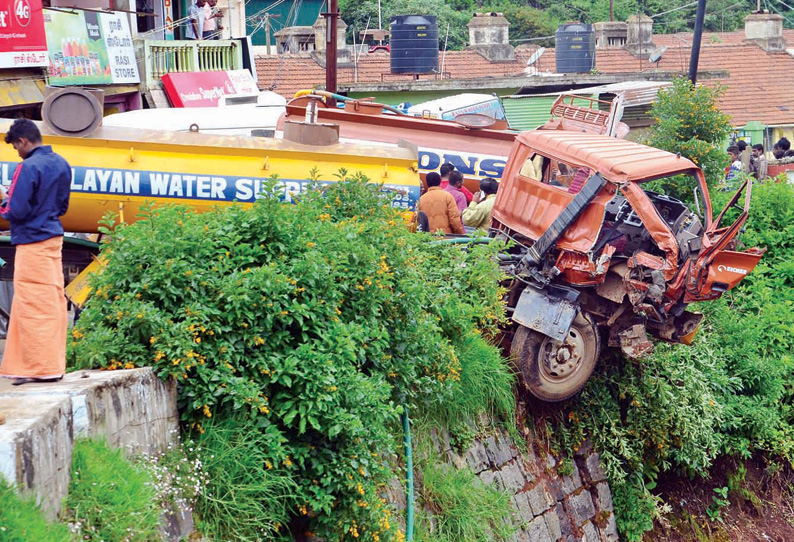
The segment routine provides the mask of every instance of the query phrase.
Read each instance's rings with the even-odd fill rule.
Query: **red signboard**
[[[216,107],[222,95],[231,95],[255,94],[259,91],[252,76],[248,70],[235,70],[233,71],[222,71],[171,73],[162,76],[163,87],[169,100],[173,107]]]
[[[0,0],[0,68],[17,68],[41,66],[48,66],[48,59],[42,4],[42,0]]]

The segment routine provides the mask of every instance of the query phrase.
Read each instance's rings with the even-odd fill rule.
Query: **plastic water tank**
[[[392,73],[413,74],[432,73],[438,71],[439,44],[438,39],[438,28],[435,16],[407,15],[390,17],[390,64]]]
[[[556,41],[555,53],[556,59],[556,73],[583,73],[590,72],[595,66],[595,33],[592,25],[575,22],[560,25],[555,33]]]

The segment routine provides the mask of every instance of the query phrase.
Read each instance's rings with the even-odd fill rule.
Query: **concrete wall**
[[[0,411],[6,415],[6,423],[0,426],[0,475],[26,493],[33,493],[48,516],[53,520],[60,514],[63,499],[67,496],[74,440],[78,437],[106,436],[111,445],[127,449],[131,454],[152,453],[163,450],[170,444],[178,442],[178,419],[175,382],[163,383],[149,368],[117,371],[89,371],[70,373],[60,382],[12,387],[9,380],[0,379]]]

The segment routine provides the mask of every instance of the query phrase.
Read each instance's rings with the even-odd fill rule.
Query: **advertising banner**
[[[218,105],[221,96],[228,95],[253,95],[258,94],[259,90],[249,70],[233,70],[231,71],[218,71],[175,73],[166,74],[162,76],[163,87],[169,100],[173,107],[214,107]]]
[[[15,68],[48,66],[47,50],[42,5],[42,0],[0,0],[0,68]]]
[[[50,84],[58,86],[94,84],[136,83],[140,81],[136,64],[132,39],[127,18],[123,13],[102,13],[74,10],[70,12],[52,11],[45,14],[45,26],[50,62],[49,74]]]

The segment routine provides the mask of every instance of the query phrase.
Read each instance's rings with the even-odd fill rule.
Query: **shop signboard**
[[[162,76],[163,87],[169,100],[173,107],[214,107],[218,105],[221,96],[230,95],[240,96],[245,95],[255,95],[260,92],[249,70],[242,70],[195,72],[175,73],[166,74]]]
[[[42,0],[0,0],[0,68],[17,68],[48,66],[47,49],[43,17]]]
[[[56,86],[81,85],[125,84],[140,82],[128,20],[124,13],[102,13],[87,11],[73,10],[68,12],[64,11],[52,11],[45,14],[45,27],[50,61],[49,74],[49,84]]]

